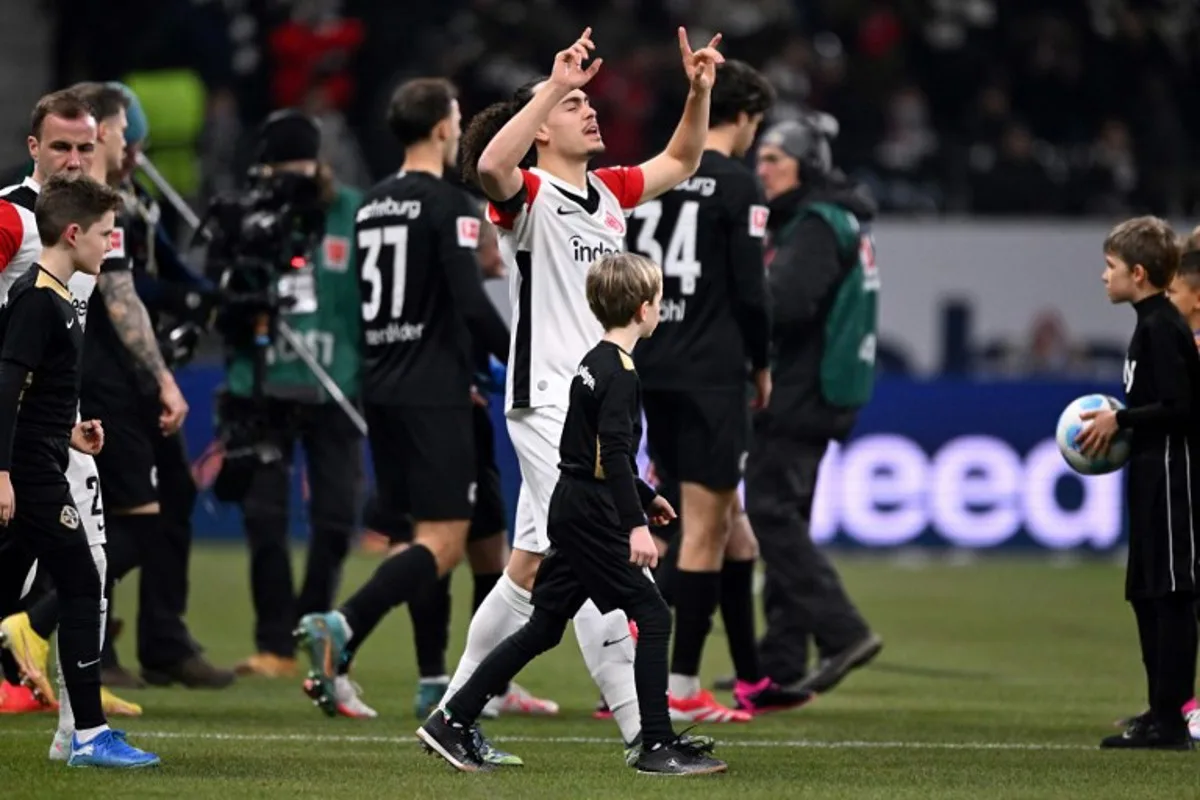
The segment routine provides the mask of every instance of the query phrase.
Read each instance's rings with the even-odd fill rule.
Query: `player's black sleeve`
[[[1116,419],[1119,428],[1150,428],[1186,431],[1191,423],[1193,394],[1189,379],[1192,373],[1185,361],[1185,352],[1191,352],[1180,347],[1181,332],[1172,329],[1171,325],[1163,319],[1151,319],[1146,326],[1146,342],[1152,375],[1155,402],[1134,408],[1123,409],[1117,412]]]
[[[599,458],[606,482],[612,494],[621,527],[626,530],[648,524],[641,501],[642,494],[636,476],[634,455],[637,443],[633,441],[633,428],[629,411],[636,406],[637,377],[633,371],[622,370],[612,374],[600,394],[597,433],[599,441]]]
[[[42,290],[30,290],[21,295],[11,306],[0,353],[0,361],[13,362],[22,366],[28,371],[33,371],[41,362],[46,347],[51,337],[51,325],[55,324],[58,318],[49,292]]]
[[[647,483],[635,474],[635,479],[638,496],[643,509],[647,509],[658,495],[657,491]]]
[[[728,261],[730,284],[729,288],[735,316],[745,344],[746,354],[756,371],[768,367],[770,342],[770,318],[764,265],[762,232],[753,230],[752,205],[766,206],[755,181],[747,175],[744,180],[729,179],[730,188],[728,209],[730,229]]]
[[[17,415],[21,392],[29,371],[27,367],[15,361],[3,360],[0,364],[0,471],[7,471],[11,470],[13,444],[15,433]]]
[[[773,323],[782,327],[796,327],[810,323],[818,317],[821,304],[836,283],[842,268],[837,249],[836,237],[831,227],[819,217],[810,215],[799,221],[789,242],[783,242],[768,271],[769,290],[773,305]]]
[[[486,294],[475,252],[480,222],[464,198],[459,197],[457,203],[451,206],[445,218],[438,221],[439,248],[444,272],[453,300],[466,322],[474,342],[504,362],[508,361],[510,337],[507,326]],[[469,218],[474,225],[474,242],[464,238],[460,221]]]

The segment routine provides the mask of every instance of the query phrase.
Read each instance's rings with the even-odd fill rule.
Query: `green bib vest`
[[[280,315],[281,321],[286,322],[346,396],[355,399],[359,394],[360,376],[361,296],[354,260],[355,250],[353,239],[355,215],[363,197],[356,190],[339,185],[336,197],[327,213],[325,238],[310,259],[309,265],[282,279],[281,293],[297,299],[296,308]],[[268,352],[264,391],[266,395],[310,402],[325,402],[331,399],[308,367],[281,336],[277,336]],[[253,385],[253,363],[249,353],[237,353],[229,360],[227,380],[229,391],[236,396],[250,396]]]
[[[806,215],[816,215],[825,221],[835,233],[838,251],[845,273],[835,292],[824,326],[824,347],[820,369],[820,384],[825,401],[830,405],[843,408],[860,408],[870,400],[875,382],[879,279],[871,235],[863,233],[857,217],[839,205],[817,201],[802,208],[798,219]]]

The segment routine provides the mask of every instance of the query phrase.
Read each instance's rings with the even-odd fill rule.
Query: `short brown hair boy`
[[[108,212],[117,210],[121,203],[120,195],[114,190],[86,176],[72,177],[61,174],[52,177],[40,191],[35,207],[35,216],[40,238],[44,247],[51,247],[57,244],[71,224],[77,224],[84,230],[88,230]]]
[[[605,254],[592,264],[586,276],[586,296],[591,311],[606,331],[625,326],[631,323],[642,303],[654,303],[662,289],[662,272],[654,262],[638,254],[627,252]]]
[[[1125,221],[1113,228],[1104,242],[1104,253],[1118,257],[1132,271],[1138,264],[1146,270],[1148,282],[1156,289],[1165,289],[1170,283],[1179,266],[1180,258],[1180,247],[1175,234],[1167,222],[1155,216],[1142,216]]]

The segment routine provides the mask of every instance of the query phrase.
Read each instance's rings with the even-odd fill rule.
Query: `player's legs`
[[[679,739],[673,731],[667,697],[667,654],[671,631],[671,615],[648,570],[629,564],[628,533],[606,526],[611,516],[611,497],[604,487],[566,480],[556,492],[556,505],[552,512],[554,545],[564,556],[601,613],[620,608],[639,624],[634,670],[638,709],[642,730],[637,740],[627,740],[626,762],[647,773],[699,773],[723,771],[725,765],[708,756],[712,740]]]
[[[264,432],[265,443],[278,450],[280,457],[266,463],[258,463],[253,466],[241,505],[249,554],[251,596],[254,613],[254,654],[237,663],[234,668],[239,675],[287,676],[295,671],[295,646],[291,635],[298,617],[288,536],[291,481],[295,442],[299,435],[294,419],[296,406],[279,404],[268,416],[269,425]],[[338,469],[350,469],[348,464],[339,464]]]
[[[323,614],[310,614],[301,619],[297,633],[309,653],[313,667],[306,685],[311,696],[328,715],[338,714],[336,686],[339,666],[390,609],[422,594],[453,570],[463,557],[475,495],[475,466],[468,408],[368,408],[372,455],[384,505],[390,496],[398,498],[398,508],[409,508],[415,521],[412,545],[383,561],[371,578],[337,610]],[[397,461],[396,453],[406,454],[402,464],[388,464]]]
[[[728,523],[730,531],[722,565],[720,609],[736,679],[735,696],[738,683],[744,687],[751,687],[759,683],[763,677],[759,663],[757,649],[755,612],[753,602],[753,585],[754,569],[758,556],[758,544],[740,499],[736,499],[729,513]]]
[[[549,548],[547,521],[551,495],[558,480],[558,448],[566,411],[553,407],[512,411],[507,426],[521,468],[522,484],[518,502],[512,554],[504,575],[471,621],[465,650],[446,694],[450,697],[498,643],[521,627],[532,614],[530,592],[543,555]],[[585,662],[614,714],[625,741],[632,741],[639,733],[632,669],[633,648],[627,619],[622,613],[602,615],[586,602],[575,616],[575,631]]]
[[[312,535],[309,543],[304,580],[298,597],[296,611],[300,615],[329,608],[336,598],[336,592],[363,497],[363,437],[340,407],[333,403],[304,408],[307,416],[301,431],[311,500]]]
[[[672,592],[675,611],[675,635],[670,674],[670,696],[672,715],[679,720],[714,722],[746,722],[751,715],[719,704],[699,683],[699,668],[703,650],[719,602],[722,563],[729,532],[728,520],[734,504],[747,441],[747,405],[743,392],[707,392],[647,392],[644,396],[648,437],[659,469],[680,482],[680,514],[681,529],[677,572],[672,577]]]
[[[61,500],[26,503],[10,525],[10,534],[32,548],[58,590],[60,609],[58,636],[60,666],[64,681],[63,700],[73,732],[68,762],[72,766],[138,767],[158,764],[158,757],[131,747],[109,730],[100,697],[100,652],[102,631],[104,550],[99,544],[89,544],[81,526],[80,517],[65,486]]]
[[[468,540],[468,555],[473,575],[473,616],[497,584],[511,555],[506,532],[506,513],[499,471],[496,465],[494,432],[489,411],[477,405],[473,410],[474,414],[478,472],[478,490],[476,507]],[[483,716],[491,718],[503,714],[548,715],[558,714],[559,707],[555,701],[538,697],[514,681],[504,693],[492,698],[484,708]]]
[[[756,432],[753,452],[749,460],[746,479],[746,509],[761,549],[767,580],[767,630],[759,646],[764,674],[790,687],[818,694],[831,689],[851,671],[868,663],[882,649],[882,639],[873,633],[848,596],[832,563],[810,538],[809,525],[819,466],[827,443],[799,441],[767,431]],[[822,658],[819,668],[805,677],[808,637],[816,639]]]
[[[504,694],[513,677],[534,658],[558,644],[569,620],[586,599],[586,593],[563,554],[552,554],[544,560],[535,582],[533,600],[537,605],[526,622],[487,653],[470,675],[443,704],[443,713],[433,713],[417,734],[426,745],[461,770],[476,771],[495,761],[488,757],[482,737],[473,735],[472,731],[490,698]]]
[[[0,708],[6,713],[43,712],[46,707],[27,686],[22,685],[23,674],[28,672],[27,668],[22,667],[14,656],[21,632],[15,624],[21,616],[21,603],[26,591],[32,587],[36,575],[43,572],[33,553],[14,537],[6,527],[0,527],[0,618],[5,622],[0,629],[4,646],[0,651],[4,658],[4,681],[0,689]],[[29,657],[25,656],[20,660],[29,661]]]
[[[97,461],[91,456],[71,450],[66,474],[75,507],[80,510],[80,521],[93,555],[104,591],[101,600],[101,626],[100,645],[103,652],[108,616],[108,596],[105,509]],[[60,659],[58,663],[58,680],[60,692],[59,724],[54,746],[50,749],[53,756],[65,753],[75,726]],[[101,692],[102,707],[107,715],[141,716],[142,706],[122,699],[102,687]]]
[[[21,593],[19,607],[9,614],[0,614],[0,662],[5,680],[14,686],[24,683],[32,690],[37,702],[28,705],[30,711],[40,711],[55,704],[57,700],[50,681],[49,668],[50,637],[57,625],[58,617],[57,595],[46,571],[35,564],[26,574],[15,580],[16,588],[23,588],[27,584],[29,590]],[[18,708],[6,699],[5,712],[15,712]],[[0,552],[0,560],[6,557]]]

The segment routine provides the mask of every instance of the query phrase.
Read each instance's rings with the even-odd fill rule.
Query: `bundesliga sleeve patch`
[[[463,216],[456,219],[457,237],[457,242],[460,247],[472,249],[477,249],[479,240],[480,226],[480,221],[475,217]]]
[[[110,238],[110,248],[108,253],[108,257],[118,258],[126,256],[124,245],[124,232],[122,227],[115,227],[112,232]]]
[[[762,238],[765,236],[769,214],[769,210],[766,206],[760,205],[751,205],[749,209],[749,233],[751,237],[758,238]]]

